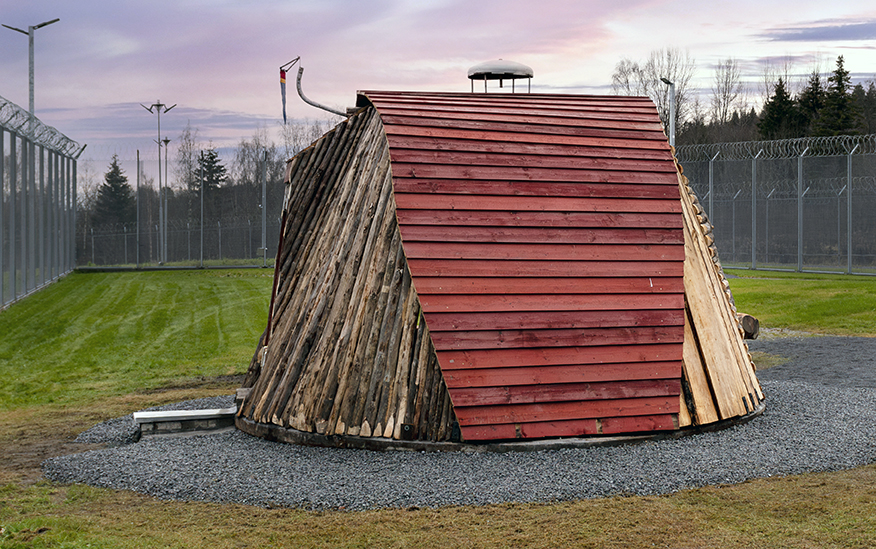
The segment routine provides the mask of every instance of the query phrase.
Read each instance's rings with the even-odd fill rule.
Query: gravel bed
[[[768,403],[763,415],[747,423],[717,432],[627,446],[511,453],[458,453],[388,452],[306,447],[265,441],[234,430],[186,437],[150,437],[132,445],[121,442],[128,424],[108,422],[82,434],[116,446],[47,460],[43,465],[46,478],[63,483],[82,483],[116,489],[128,489],[165,499],[241,503],[250,505],[355,510],[391,507],[428,507],[516,502],[544,502],[623,495],[653,495],[709,485],[738,483],[754,478],[852,468],[876,462],[876,389],[869,379],[839,383],[836,376],[818,377],[830,368],[810,368],[810,381],[792,379],[808,361],[824,362],[825,338],[801,338],[798,347],[809,340],[820,339],[815,353],[799,353],[797,369],[775,367],[759,373]],[[225,407],[211,399],[186,403],[193,407]],[[860,338],[841,338],[836,347],[852,345]],[[864,378],[876,378],[873,367],[861,372]],[[876,340],[860,342],[866,350]]]
[[[137,442],[140,437],[138,424],[134,421],[133,414],[128,415],[98,424],[77,436],[75,443],[102,443],[113,447]],[[184,401],[172,404],[147,408],[143,411],[174,410],[196,410],[220,408],[228,408],[234,405],[234,395],[224,395],[222,396]]]

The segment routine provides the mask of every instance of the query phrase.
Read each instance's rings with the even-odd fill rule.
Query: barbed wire
[[[47,125],[34,116],[33,121],[33,142],[71,157],[78,159],[85,147],[61,133],[55,128]],[[29,112],[12,102],[0,96],[0,128],[19,135],[26,137],[30,134],[29,129],[31,118]]]
[[[676,156],[680,163],[709,161],[713,159],[720,160],[749,160],[756,157],[760,159],[771,159],[794,158],[804,154],[808,156],[839,156],[851,154],[876,154],[876,134],[822,137],[807,137],[793,139],[688,145],[683,145],[676,148]]]

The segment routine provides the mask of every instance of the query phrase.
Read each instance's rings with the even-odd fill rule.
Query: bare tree
[[[622,95],[646,95],[654,101],[667,135],[669,131],[669,86],[662,81],[666,79],[675,84],[675,102],[676,106],[675,117],[676,127],[681,127],[681,123],[687,119],[691,112],[691,102],[694,91],[690,85],[695,69],[695,61],[688,53],[675,48],[665,48],[652,51],[644,63],[639,63],[624,59],[616,65],[612,78],[612,88],[615,93]]]
[[[199,188],[199,184],[195,175],[198,167],[198,158],[201,146],[198,140],[198,129],[192,128],[189,121],[178,138],[178,145],[175,164],[174,163],[173,171],[178,183],[185,189],[192,193],[198,192]]]
[[[616,64],[614,72],[612,75],[612,91],[617,95],[635,96],[646,95],[646,91],[643,85],[643,77],[641,68],[638,63],[626,58],[624,58]]]
[[[713,84],[711,90],[711,123],[726,124],[730,119],[734,111],[736,111],[741,101],[742,91],[741,75],[738,63],[734,58],[729,58],[716,64]]]
[[[313,119],[315,120],[306,119],[279,125],[280,137],[284,150],[285,159],[291,158],[297,154],[327,132],[333,126],[337,123],[340,117],[327,120]]]
[[[769,59],[763,66],[762,79],[760,84],[761,102],[761,107],[767,103],[773,95],[775,86],[780,78],[784,83],[786,88],[791,95],[794,95],[794,91],[795,85],[792,78],[793,61],[789,55],[777,60]]]

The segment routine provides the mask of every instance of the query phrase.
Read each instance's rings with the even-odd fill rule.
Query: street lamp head
[[[674,85],[674,83],[664,77],[661,77],[660,80],[664,83],[668,85]]]
[[[38,29],[49,25],[57,22],[61,19],[57,18],[56,18],[55,19],[41,23],[32,27],[34,29]]]
[[[28,32],[21,29],[4,24],[2,24],[2,26],[8,29],[16,31],[26,35],[30,34]]]

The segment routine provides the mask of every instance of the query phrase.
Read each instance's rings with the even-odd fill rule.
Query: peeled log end
[[[759,321],[756,317],[742,313],[737,313],[737,319],[743,331],[744,339],[757,339],[759,332]]]

